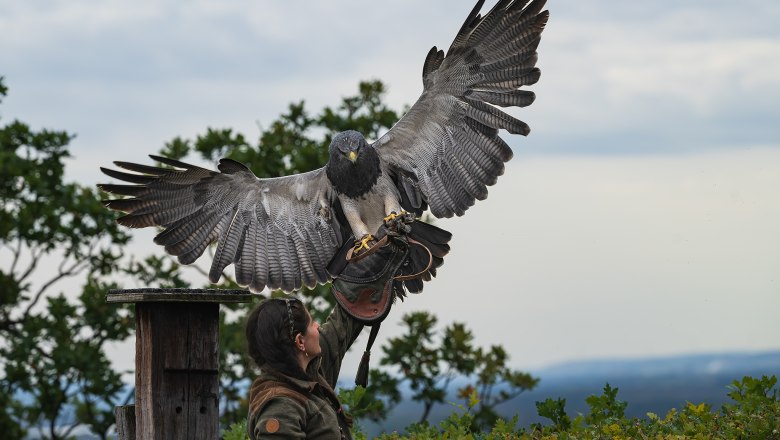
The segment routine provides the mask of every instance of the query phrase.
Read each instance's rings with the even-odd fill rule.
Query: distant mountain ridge
[[[649,411],[662,416],[671,408],[680,408],[688,402],[697,403],[706,402],[716,409],[730,400],[727,395],[730,383],[745,376],[759,377],[773,375],[780,377],[780,350],[776,351],[715,353],[641,358],[605,359],[575,361],[557,364],[530,372],[541,379],[538,387],[498,407],[499,413],[508,419],[518,413],[520,426],[548,422],[537,415],[535,402],[551,398],[565,398],[567,413],[572,416],[589,411],[584,400],[590,395],[600,395],[606,382],[619,389],[617,399],[628,402],[625,414],[629,417],[645,417]],[[364,428],[370,438],[384,431],[400,430],[419,419],[422,406],[409,400],[398,405],[384,424],[363,423]],[[436,423],[449,415],[454,408],[450,405],[435,405],[428,422]],[[465,382],[451,386],[448,395],[448,402],[463,403],[455,398],[456,388]],[[403,390],[403,395],[408,396],[407,390]]]
[[[770,371],[780,372],[780,350],[769,352],[719,353],[684,355],[631,359],[625,358],[585,360],[556,364],[542,369],[536,373],[544,380],[563,380],[597,376],[614,378],[639,376],[648,377],[688,374],[705,375]]]

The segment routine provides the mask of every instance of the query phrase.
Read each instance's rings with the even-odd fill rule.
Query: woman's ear
[[[297,349],[301,349],[302,351],[305,347],[304,346],[303,336],[302,333],[297,333],[295,337],[295,345]]]

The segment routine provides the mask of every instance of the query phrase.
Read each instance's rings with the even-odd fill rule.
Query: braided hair
[[[251,357],[260,368],[268,367],[299,379],[312,380],[301,367],[297,359],[297,350],[295,344],[295,336],[299,333],[306,335],[309,324],[309,316],[304,305],[299,299],[292,297],[284,297],[265,300],[251,312],[248,317],[245,330],[248,350]]]

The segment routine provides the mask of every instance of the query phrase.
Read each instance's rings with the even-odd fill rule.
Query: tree
[[[501,345],[493,345],[487,350],[478,347],[474,353],[477,365],[474,383],[459,390],[459,395],[466,400],[474,391],[479,401],[474,417],[474,423],[476,427],[486,427],[493,426],[500,417],[496,411],[496,406],[513,399],[522,393],[531,390],[538,384],[539,380],[528,373],[512,369],[507,364],[509,356]]]
[[[67,147],[73,136],[63,131],[33,130],[25,123],[14,121],[0,128],[0,252],[2,256],[0,267],[0,400],[3,404],[0,427],[6,438],[19,438],[34,425],[52,438],[66,438],[78,423],[88,423],[103,439],[113,420],[112,406],[120,397],[123,385],[119,374],[112,369],[103,351],[107,342],[125,339],[132,329],[130,309],[106,305],[103,298],[106,291],[115,285],[106,280],[117,268],[121,254],[116,246],[126,243],[129,237],[117,227],[113,216],[103,208],[95,190],[64,181],[64,160],[69,157]],[[61,292],[62,281],[77,277],[86,280],[80,292]],[[0,99],[8,90],[0,77]]]
[[[390,339],[382,348],[384,354],[380,364],[395,368],[397,375],[385,374],[383,382],[369,385],[369,390],[375,394],[387,396],[403,382],[408,382],[413,393],[412,399],[424,404],[419,423],[426,422],[434,405],[445,402],[450,383],[459,376],[469,379],[469,383],[458,390],[457,395],[469,402],[475,395],[479,402],[474,415],[475,427],[490,427],[498,418],[495,407],[536,386],[539,380],[525,373],[507,367],[508,355],[501,346],[491,346],[489,350],[474,346],[472,332],[462,323],[453,323],[445,327],[438,338],[435,327],[439,319],[427,312],[413,312],[401,318],[407,330],[402,336]]]

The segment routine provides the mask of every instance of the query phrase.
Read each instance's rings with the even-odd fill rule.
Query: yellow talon
[[[388,216],[383,219],[385,223],[393,220],[397,217],[402,216],[407,214],[405,210],[403,210],[399,213],[394,212],[396,211],[391,212]]]
[[[369,243],[370,241],[374,241],[374,237],[370,234],[366,234],[358,241],[356,240],[354,248],[354,253],[357,253],[364,249],[369,249],[370,247]]]

